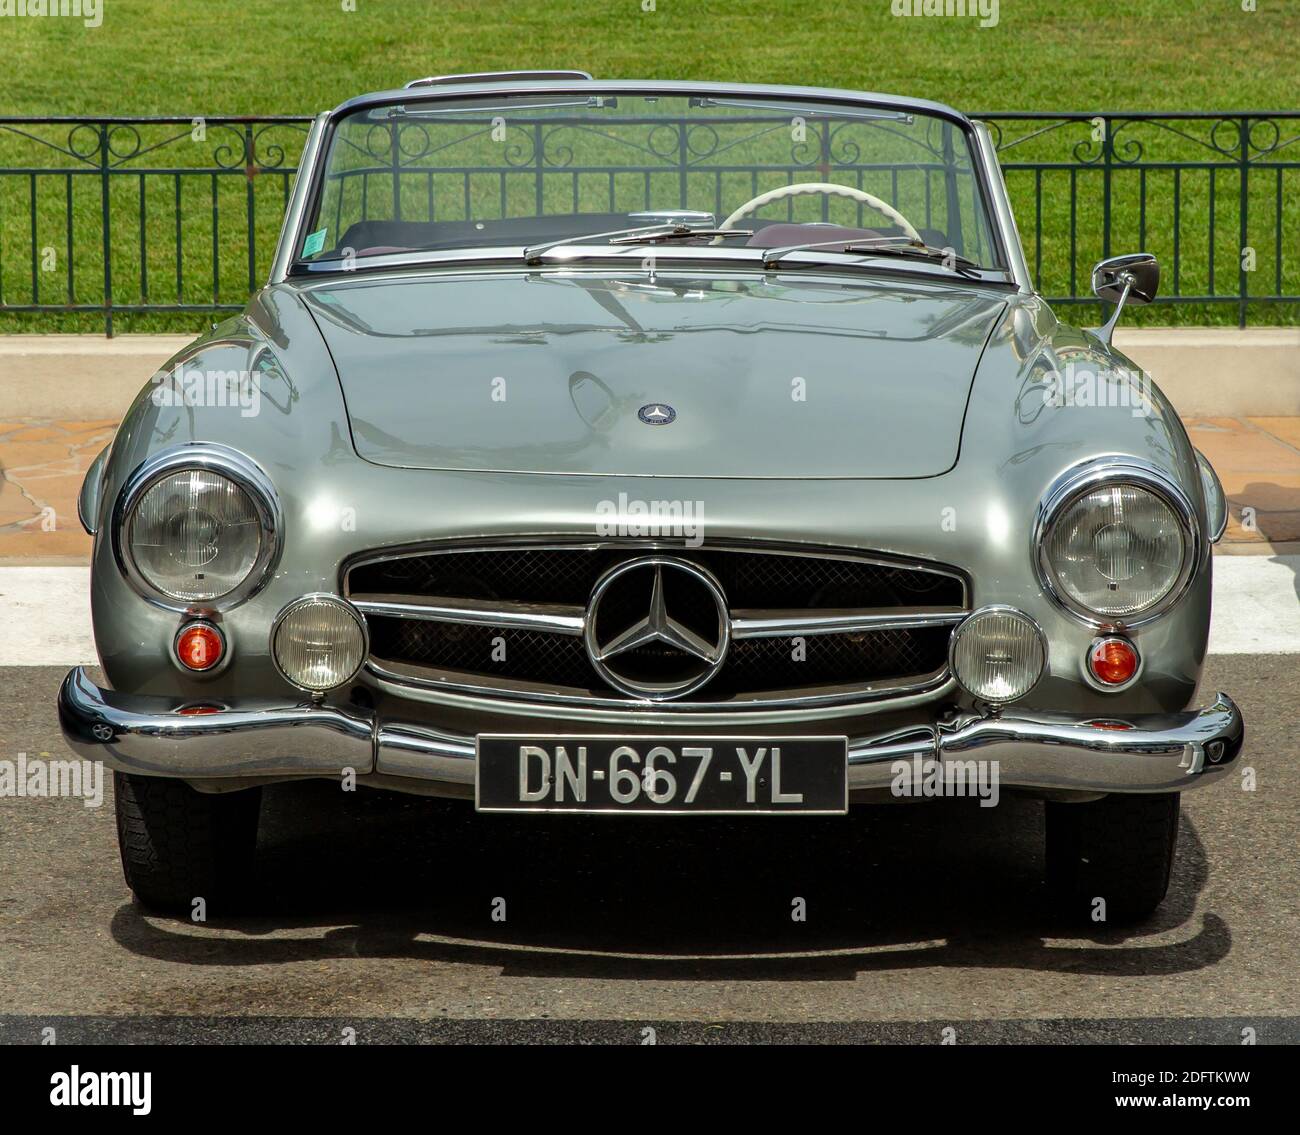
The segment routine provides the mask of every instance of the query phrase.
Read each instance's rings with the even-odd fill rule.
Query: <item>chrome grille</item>
[[[672,707],[766,705],[816,696],[844,701],[927,688],[946,679],[949,632],[968,610],[965,582],[953,569],[832,550],[815,552],[739,545],[691,548],[622,544],[550,544],[405,552],[359,559],[345,572],[344,591],[366,615],[370,634],[370,669],[398,681],[516,697],[640,704],[605,683],[589,659],[582,635],[588,599],[597,581],[616,564],[657,552],[707,568],[721,585],[731,611],[732,643],[724,665],[707,685]],[[637,612],[612,610],[612,618],[633,618]],[[661,650],[658,643],[636,649]]]

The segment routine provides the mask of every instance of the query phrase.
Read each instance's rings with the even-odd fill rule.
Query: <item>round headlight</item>
[[[292,603],[279,615],[272,632],[272,652],[277,666],[292,684],[309,691],[322,692],[346,683],[357,673],[365,657],[365,633],[360,616],[350,604],[332,596],[307,596]]]
[[[228,595],[247,579],[262,552],[262,525],[257,508],[248,493],[231,479],[213,470],[190,468],[164,474],[141,494],[127,521],[126,548],[140,576],[151,587],[168,598],[183,602],[205,602]]]
[[[1083,489],[1066,498],[1054,513],[1042,535],[1041,557],[1054,591],[1063,602],[1086,615],[1122,620],[1153,613],[1187,576],[1192,547],[1184,521],[1169,499],[1154,489],[1124,481],[1109,481]]]
[[[980,700],[997,703],[1012,701],[1027,694],[1038,681],[1045,667],[1046,653],[1041,631],[1028,616],[1011,608],[989,607],[977,611],[960,624],[953,633],[951,648],[951,666],[955,678],[968,693]]]
[[[264,472],[243,454],[226,446],[206,443],[185,445],[155,454],[134,471],[117,499],[111,531],[114,552],[126,578],[144,598],[166,608],[183,612],[197,604],[226,610],[255,593],[267,578],[279,549],[280,513],[274,489]]]

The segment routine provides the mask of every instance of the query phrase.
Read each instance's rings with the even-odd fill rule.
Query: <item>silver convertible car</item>
[[[1096,331],[1065,325],[1034,290],[987,129],[938,103],[828,89],[710,83],[598,81],[579,71],[434,77],[350,101],[313,122],[266,287],[147,382],[81,491],[81,520],[93,534],[93,623],[105,684],[76,668],[58,694],[63,733],[77,753],[112,767],[125,878],[141,902],[164,910],[239,899],[253,878],[261,786],[301,778],[465,798],[486,815],[510,812],[761,816],[776,838],[801,839],[796,816],[846,814],[851,803],[1016,792],[1045,801],[1047,884],[1068,912],[1115,922],[1145,917],[1167,892],[1183,792],[1227,775],[1243,746],[1243,719],[1227,694],[1198,690],[1211,613],[1211,547],[1227,520],[1222,488],[1166,399],[1109,341],[1122,307],[1155,297],[1159,265],[1141,252],[1101,262],[1092,283],[1114,316]]]

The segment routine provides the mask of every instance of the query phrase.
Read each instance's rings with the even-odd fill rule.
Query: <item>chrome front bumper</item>
[[[98,688],[80,667],[67,674],[59,693],[59,714],[64,739],[81,756],[127,773],[190,779],[336,777],[349,768],[358,775],[381,774],[387,782],[404,779],[472,790],[475,771],[475,738],[442,732],[427,725],[384,720],[365,710],[280,702],[241,702],[238,706],[198,715],[181,714],[184,703],[173,699],[127,695]],[[934,725],[849,740],[849,790],[887,789],[895,777],[893,763],[918,756],[951,762],[996,761],[1002,785],[1090,792],[1178,792],[1224,776],[1238,756],[1245,736],[1242,715],[1231,698],[1221,692],[1208,707],[1179,713],[1102,719],[1006,711],[997,716],[964,716]]]

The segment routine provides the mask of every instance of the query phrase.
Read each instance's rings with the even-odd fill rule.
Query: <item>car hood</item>
[[[398,467],[563,474],[754,477],[906,478],[940,475],[956,462],[969,390],[980,355],[1007,300],[1004,293],[977,285],[882,277],[756,280],[753,276],[667,281],[664,277],[509,273],[430,275],[349,280],[310,287],[303,293],[337,366],[357,453],[371,462]]]

